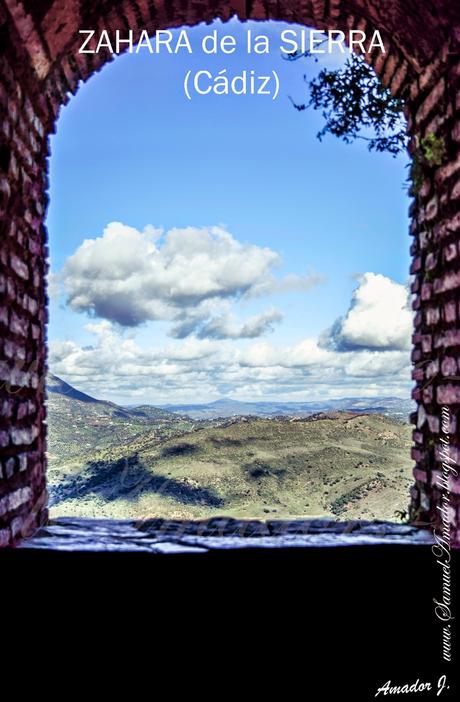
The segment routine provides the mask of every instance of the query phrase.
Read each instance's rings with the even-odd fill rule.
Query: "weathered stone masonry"
[[[80,81],[90,78],[111,56],[77,54],[79,28],[150,30],[227,18],[237,13],[241,19],[282,19],[322,29],[378,29],[385,39],[387,54],[376,53],[370,59],[382,82],[405,101],[413,157],[417,166],[411,214],[413,293],[416,313],[413,346],[416,412],[413,450],[415,483],[411,491],[411,515],[414,521],[439,521],[440,490],[436,485],[439,463],[441,405],[450,407],[451,455],[459,462],[460,454],[460,325],[460,4],[455,0],[235,0],[0,0],[0,409],[0,546],[12,543],[29,534],[47,519],[45,468],[46,431],[44,401],[44,378],[46,366],[46,232],[43,224],[46,208],[48,140],[62,106],[76,90]],[[456,541],[460,543],[460,479],[451,482],[450,516]]]

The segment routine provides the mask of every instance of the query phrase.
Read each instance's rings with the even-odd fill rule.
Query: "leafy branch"
[[[330,134],[342,139],[346,143],[351,143],[357,139],[366,140],[370,151],[388,152],[395,156],[406,149],[407,143],[404,119],[402,115],[403,102],[384,87],[371,67],[359,56],[351,54],[342,68],[334,70],[322,69],[316,77],[310,80],[304,75],[304,80],[308,86],[310,98],[307,103],[299,104],[290,99],[297,110],[302,111],[312,107],[316,110],[321,110],[325,123],[323,127],[317,134],[317,139],[322,140],[325,135]],[[289,54],[286,59],[294,60],[311,54],[308,52]],[[367,130],[373,131],[372,137],[362,133]]]

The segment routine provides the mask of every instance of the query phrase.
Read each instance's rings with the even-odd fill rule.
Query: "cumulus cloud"
[[[53,372],[91,394],[129,403],[134,396],[154,404],[169,402],[205,402],[225,395],[248,400],[260,397],[304,400],[330,397],[409,394],[410,378],[409,352],[390,350],[367,350],[339,351],[322,347],[315,338],[304,339],[293,345],[275,345],[267,342],[255,341],[240,347],[231,340],[189,338],[161,347],[144,348],[128,338],[115,327],[105,322],[87,326],[87,330],[97,337],[94,345],[83,347],[71,342],[52,342],[50,346],[50,366]]]
[[[122,283],[121,269],[125,272],[132,288],[141,290],[141,313],[150,302],[144,294],[149,285],[164,296],[159,301],[166,306],[173,328],[170,336],[177,337],[162,346],[139,345],[135,330],[105,319],[86,325],[86,331],[94,336],[94,344],[82,346],[72,341],[55,341],[50,344],[50,366],[53,372],[93,395],[128,403],[134,398],[154,404],[169,402],[205,402],[225,395],[248,400],[264,397],[268,398],[305,400],[335,397],[409,394],[410,380],[409,350],[413,316],[409,308],[407,288],[381,275],[367,273],[360,278],[345,315],[318,338],[304,338],[293,344],[270,343],[259,338],[281,321],[281,313],[273,307],[241,321],[232,312],[231,299],[205,296],[218,286],[220,290],[251,290],[251,279],[256,287],[276,260],[267,251],[254,246],[252,270],[241,275],[238,284],[236,272],[221,270],[220,252],[229,250],[236,260],[245,248],[224,231],[198,230],[198,240],[216,244],[214,251],[214,271],[201,281],[179,281],[167,294],[165,281],[170,274],[166,260],[174,271],[179,264],[172,252],[178,245],[175,234],[169,239],[156,230],[141,233],[134,230],[127,235],[130,241],[141,241],[158,267],[160,281],[150,281],[153,263],[148,261],[147,272],[141,267],[140,282],[130,273],[132,262],[120,261],[98,279],[105,286],[111,272],[112,279]],[[188,261],[199,255],[208,262],[207,254],[191,241],[187,253]],[[90,254],[87,265],[79,261],[80,271],[96,265],[100,251],[94,260]],[[96,283],[88,297],[96,299]],[[115,241],[127,234],[116,230]],[[186,299],[185,307],[179,304],[178,299]],[[199,301],[191,306],[190,299]]]
[[[276,309],[271,307],[241,322],[237,318],[230,310],[230,305],[227,301],[220,303],[205,303],[199,308],[182,315],[180,319],[172,326],[169,335],[177,339],[184,339],[193,334],[200,339],[236,339],[255,338],[273,331],[276,325],[282,321],[283,315]]]
[[[290,274],[277,278],[273,271],[282,264],[279,254],[270,248],[238,242],[224,227],[174,228],[166,232],[149,225],[142,231],[118,222],[112,222],[105,228],[102,237],[85,240],[72,256],[68,258],[59,277],[71,309],[127,327],[136,327],[148,321],[164,320],[172,322],[171,336],[183,339],[195,333],[199,338],[253,338],[271,331],[281,319],[280,313],[271,308],[242,322],[237,322],[235,317],[228,312],[228,304],[239,299],[284,292],[295,289],[307,291],[323,279],[312,271],[305,276]],[[54,275],[53,286],[57,279]]]
[[[334,365],[337,355],[330,351],[319,346],[317,340],[313,338],[307,338],[296,344],[291,346],[275,346],[266,342],[259,342],[252,345],[240,355],[239,361],[242,366],[255,367],[276,367],[310,369],[314,367]]]
[[[282,321],[283,317],[279,311],[275,309],[269,309],[257,315],[252,316],[243,323],[238,323],[233,315],[229,314],[223,315],[212,319],[197,330],[197,336],[201,339],[207,338],[214,339],[241,339],[246,338],[253,339],[273,330],[274,325]]]
[[[47,279],[47,292],[49,300],[57,300],[60,295],[60,284],[59,277],[54,273],[49,272]]]
[[[322,343],[340,351],[344,351],[356,349],[393,350],[406,350],[410,348],[412,328],[412,315],[408,288],[382,275],[369,272],[360,277],[358,287],[353,293],[350,306],[345,316],[338,319],[330,329],[322,336]]]
[[[232,337],[251,336],[258,327],[262,333],[276,321],[274,313],[264,313],[264,319],[246,321],[239,330],[233,323],[218,316],[212,320],[212,311],[219,302],[250,296],[265,286],[267,290],[277,286],[272,272],[281,262],[278,254],[269,248],[239,242],[222,227],[170,229],[167,233],[148,225],[143,231],[113,221],[105,228],[102,237],[85,240],[73,255],[68,258],[60,275],[70,308],[128,327],[134,327],[150,320],[169,320],[175,322],[175,335],[181,337],[191,334],[199,327],[201,336],[208,327],[211,335],[222,337],[225,327]],[[295,282],[289,278],[279,283],[280,288],[292,286]],[[298,286],[307,285],[303,279],[298,279]]]

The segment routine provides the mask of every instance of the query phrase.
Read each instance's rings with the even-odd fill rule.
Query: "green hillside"
[[[282,518],[327,516],[339,519],[362,518],[395,519],[394,511],[406,509],[411,478],[410,442],[411,426],[397,420],[376,414],[360,414],[337,412],[320,414],[305,418],[273,418],[241,417],[204,423],[180,417],[151,417],[146,421],[110,419],[117,425],[117,434],[111,433],[102,421],[104,439],[100,439],[101,419],[73,419],[88,446],[78,448],[74,438],[72,455],[60,453],[60,443],[55,441],[51,475],[52,515],[122,518],[160,517],[189,519],[221,514],[235,517]],[[67,420],[54,414],[54,433],[59,434],[58,423]]]
[[[79,466],[82,460],[90,459],[94,453],[103,448],[114,445],[128,445],[132,438],[154,426],[159,438],[164,439],[178,432],[187,431],[195,426],[195,422],[156,408],[151,408],[147,410],[123,408],[113,403],[97,400],[76,390],[53,375],[47,385],[48,395],[47,404],[48,426],[48,453],[49,475],[53,477],[53,469],[74,458]]]

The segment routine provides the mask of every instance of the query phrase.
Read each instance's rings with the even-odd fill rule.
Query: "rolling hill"
[[[307,417],[291,416],[264,417],[234,416],[218,419],[195,419],[173,413],[164,408],[124,408],[83,395],[66,384],[59,385],[56,378],[48,400],[51,515],[141,519],[155,517],[188,519],[208,517],[219,514],[243,518],[290,518],[327,516],[338,519],[363,518],[394,519],[395,510],[406,510],[408,490],[412,482],[410,452],[410,426],[402,421],[376,413],[333,411],[316,413]]]
[[[49,476],[53,477],[53,471],[57,466],[61,471],[63,465],[73,461],[78,465],[91,458],[94,453],[107,447],[120,445],[127,446],[134,437],[150,428],[161,439],[195,428],[196,421],[169,412],[165,410],[149,406],[136,408],[126,408],[111,402],[99,400],[79,391],[52,374],[48,374],[47,387],[48,454]]]

